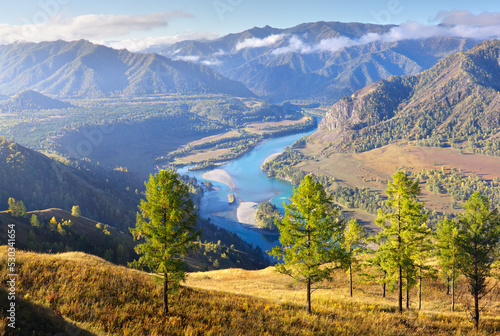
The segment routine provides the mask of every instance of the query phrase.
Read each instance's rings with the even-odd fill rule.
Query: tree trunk
[[[163,298],[164,310],[164,314],[167,315],[169,310],[168,309],[168,278],[166,272],[164,275],[164,281]]]
[[[452,268],[451,285],[451,294],[452,298],[451,305],[451,310],[453,313],[455,306],[455,266],[453,262]]]
[[[382,292],[382,297],[385,298],[386,296],[386,281],[385,283],[387,273],[384,269],[384,281],[382,285],[383,293]]]
[[[418,310],[421,310],[421,304],[422,286],[422,271],[420,267],[419,274],[419,281],[418,298]]]
[[[350,297],[354,296],[353,295],[353,286],[352,271],[352,266],[350,263],[349,267],[350,277]]]
[[[308,314],[312,314],[311,305],[311,279],[307,279],[307,312]]]
[[[403,285],[402,272],[402,268],[400,265],[398,268],[398,277],[399,275],[398,282],[398,313],[400,313],[401,314],[403,310]]]
[[[447,286],[446,295],[449,295],[450,293],[450,278],[447,274]]]
[[[480,315],[479,306],[479,282],[478,261],[478,257],[477,246],[474,246],[474,281],[473,286],[474,286],[473,290],[474,302],[474,315],[473,317],[475,325],[475,329],[478,330],[479,326],[479,313]]]
[[[410,306],[410,292],[409,294],[410,289],[408,276],[407,275],[406,282],[406,309],[409,310]]]

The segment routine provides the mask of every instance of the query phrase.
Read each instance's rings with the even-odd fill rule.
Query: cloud
[[[178,56],[173,58],[173,60],[178,60],[190,62],[194,63],[198,63],[200,59],[200,56],[197,56],[191,55],[189,56]]]
[[[118,41],[94,41],[100,44],[103,44],[116,49],[126,49],[132,52],[140,52],[155,49],[162,49],[165,45],[169,45],[186,40],[211,40],[219,37],[219,34],[215,32],[211,32],[197,33],[192,31],[188,31],[183,33],[169,36],[157,37],[149,37],[142,39],[126,39]]]
[[[474,26],[478,27],[495,26],[500,26],[500,13],[491,13],[486,11],[480,14],[475,15],[468,11],[451,10],[453,11],[442,11],[437,14],[435,20],[441,20],[441,25],[453,26],[457,25]]]
[[[314,51],[314,49],[310,46],[305,43],[297,36],[293,35],[289,38],[288,42],[288,46],[278,48],[273,51],[272,54],[276,55],[280,55],[292,52],[306,53],[310,53]]]
[[[253,48],[268,47],[273,45],[284,38],[284,34],[274,34],[262,39],[253,37],[252,38],[248,38],[243,41],[238,42],[235,47],[236,51],[238,51],[245,48]]]
[[[80,39],[97,40],[108,39],[114,37],[124,36],[134,31],[146,31],[156,28],[167,26],[170,20],[174,18],[184,17],[193,18],[191,14],[178,11],[154,13],[139,15],[85,15],[63,19],[60,14],[48,19],[47,22],[34,24],[14,25],[4,24],[0,25],[0,43],[7,43],[21,41],[38,42],[52,40],[76,40]]]
[[[351,39],[344,36],[321,40],[318,44],[308,44],[295,35],[290,36],[288,40],[288,45],[275,49],[271,54],[278,55],[285,54],[291,52],[296,52],[304,54],[319,52],[335,52],[341,49],[356,46],[363,45],[375,42],[394,42],[406,40],[410,40],[425,39],[437,37],[448,37],[467,38],[479,40],[483,40],[495,38],[500,39],[500,13],[492,13],[486,12],[476,15],[466,11],[450,11],[448,12],[440,12],[436,18],[441,20],[440,25],[429,25],[411,21],[392,28],[387,32],[382,34],[370,33],[362,36],[358,39]]]

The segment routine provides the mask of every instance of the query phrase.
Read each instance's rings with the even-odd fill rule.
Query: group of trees
[[[381,228],[381,232],[367,239],[362,227],[353,219],[346,225],[339,209],[333,205],[331,196],[327,195],[319,182],[315,182],[309,174],[294,191],[290,204],[286,206],[284,219],[276,222],[280,231],[280,245],[269,253],[280,261],[275,267],[279,271],[307,284],[307,312],[311,312],[311,284],[330,278],[335,268],[349,269],[350,278],[350,292],[352,296],[352,279],[353,265],[359,265],[359,255],[363,249],[368,254],[364,259],[366,267],[370,265],[380,272],[381,277],[379,281],[384,284],[384,296],[386,283],[396,283],[399,313],[403,313],[403,292],[406,288],[406,308],[409,309],[409,290],[418,283],[418,307],[421,308],[422,279],[436,272],[428,261],[436,254],[442,271],[452,289],[452,309],[454,309],[454,292],[457,270],[463,275],[474,302],[470,315],[478,329],[480,313],[479,302],[490,291],[489,281],[492,269],[500,243],[500,215],[497,209],[492,209],[488,199],[475,192],[464,205],[465,211],[457,220],[445,219],[440,222],[435,233],[427,226],[428,215],[424,211],[424,204],[417,199],[420,193],[419,182],[411,179],[407,173],[398,170],[394,175],[386,190],[387,198],[384,209],[379,209],[376,222]],[[378,245],[374,251],[364,246],[368,239]],[[438,248],[432,249],[436,241]]]
[[[419,182],[415,181],[405,171],[397,171],[386,189],[387,198],[385,208],[379,209],[376,223],[381,227],[381,231],[369,239],[356,219],[346,222],[341,213],[321,184],[308,174],[294,191],[290,203],[285,206],[285,215],[275,221],[280,233],[280,244],[267,253],[279,260],[276,266],[277,271],[304,282],[307,289],[307,311],[312,314],[311,291],[314,284],[330,278],[335,269],[348,269],[350,276],[350,293],[352,297],[352,274],[362,264],[366,266],[370,265],[381,275],[380,282],[384,284],[384,296],[386,283],[396,283],[399,313],[403,313],[403,292],[406,288],[406,308],[409,308],[409,294],[412,287],[419,283],[419,310],[421,306],[422,279],[434,273],[429,260],[437,254],[442,274],[452,289],[452,309],[454,309],[454,292],[458,270],[463,276],[474,302],[470,312],[476,328],[479,328],[480,308],[479,302],[490,290],[489,281],[500,243],[500,215],[497,209],[492,209],[487,198],[475,193],[465,202],[465,212],[459,215],[457,220],[447,219],[441,221],[435,233],[425,224],[429,216],[424,212],[424,204],[418,200],[420,192]],[[197,215],[187,188],[180,180],[178,175],[170,171],[160,171],[147,182],[146,200],[142,200],[137,217],[137,227],[130,230],[136,239],[142,239],[142,243],[136,246],[136,251],[142,255],[134,266],[141,265],[164,276],[164,312],[168,313],[168,292],[176,288],[185,275],[182,257],[195,248],[200,233],[196,228]],[[369,240],[379,245],[373,251],[365,246]],[[367,257],[360,258],[361,252],[367,252]]]

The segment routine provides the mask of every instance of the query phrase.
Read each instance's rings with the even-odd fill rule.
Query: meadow
[[[165,317],[162,313],[161,285],[153,275],[109,263],[97,257],[78,252],[55,254],[41,254],[17,251],[18,276],[17,291],[17,332],[7,326],[6,312],[6,292],[1,295],[2,317],[0,321],[0,335],[7,335],[271,335],[491,335],[500,333],[500,305],[498,299],[499,289],[490,294],[479,331],[475,332],[463,309],[467,299],[462,287],[458,287],[460,293],[458,311],[449,313],[449,300],[440,281],[430,280],[424,284],[424,302],[422,311],[417,312],[412,292],[412,308],[401,315],[397,314],[394,294],[389,293],[386,299],[382,298],[380,285],[373,283],[356,284],[353,299],[348,296],[347,274],[341,272],[313,293],[313,315],[305,313],[305,292],[303,287],[270,268],[257,271],[245,271],[238,269],[191,273],[177,295],[171,298],[171,313]],[[2,292],[5,292],[7,276],[6,263],[7,247],[0,247]]]

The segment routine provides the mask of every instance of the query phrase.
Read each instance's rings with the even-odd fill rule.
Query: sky
[[[500,1],[440,0],[362,0],[358,1],[318,0],[117,0],[32,0],[10,1],[5,3],[0,14],[0,44],[11,43],[16,41],[75,40],[83,38],[93,42],[106,44],[115,47],[125,47],[133,52],[160,43],[172,43],[185,39],[211,39],[231,33],[237,33],[255,26],[260,27],[267,25],[278,28],[292,27],[303,22],[328,21],[355,22],[406,25],[417,31],[436,29],[436,24],[459,25],[460,34],[479,34],[500,35]]]

